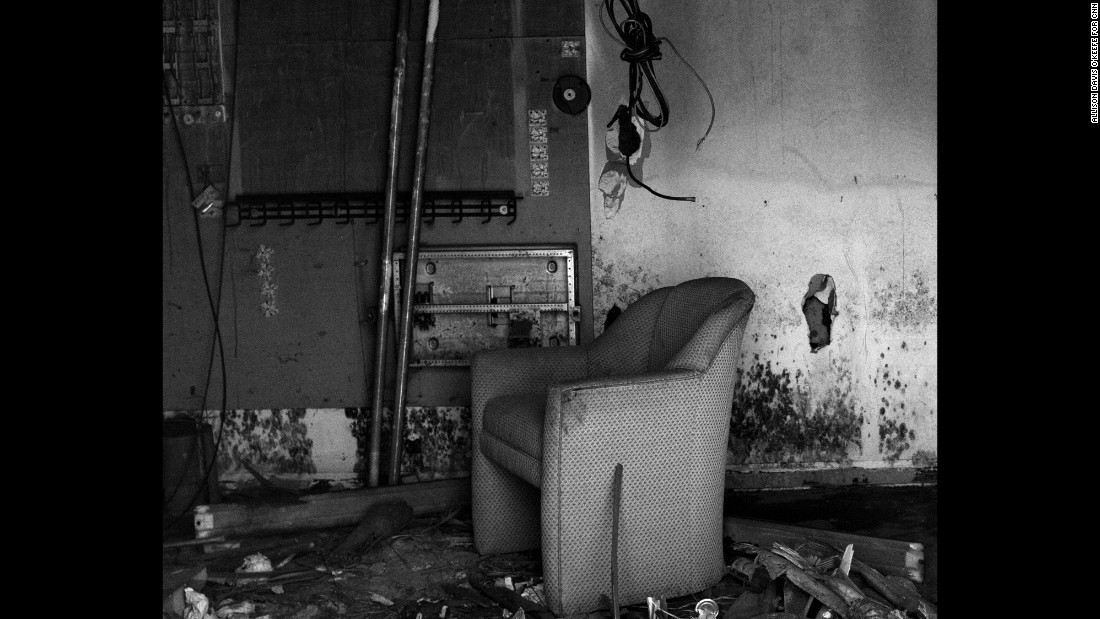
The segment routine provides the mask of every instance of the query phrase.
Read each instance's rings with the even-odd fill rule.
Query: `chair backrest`
[[[754,304],[754,294],[744,282],[733,278],[712,277],[690,280],[676,286],[660,288],[647,294],[633,304],[602,334],[593,341],[589,356],[590,372],[593,376],[638,374],[672,367],[701,370],[706,368],[731,330],[748,314]]]

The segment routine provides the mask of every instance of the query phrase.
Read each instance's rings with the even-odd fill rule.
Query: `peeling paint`
[[[618,214],[625,196],[628,183],[625,165],[617,162],[607,162],[598,182],[598,188],[603,195],[604,216],[609,219]]]
[[[856,413],[851,392],[851,374],[837,365],[833,368],[837,373],[837,379],[815,403],[808,382],[803,382],[801,368],[795,371],[793,386],[789,370],[773,371],[771,362],[760,363],[757,356],[748,372],[738,369],[729,445],[729,457],[732,464],[759,463],[797,463],[809,461],[850,462],[849,450],[852,446],[862,451],[861,434],[863,416]]]

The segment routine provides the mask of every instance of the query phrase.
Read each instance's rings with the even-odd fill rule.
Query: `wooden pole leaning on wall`
[[[379,485],[381,434],[381,423],[385,385],[387,342],[387,328],[389,323],[393,267],[392,257],[397,187],[398,163],[400,147],[400,128],[408,42],[408,31],[411,9],[411,0],[401,0],[399,4],[392,92],[387,178],[381,256],[382,267],[379,285],[379,304],[377,313],[371,429],[369,446],[368,485],[373,488]]]
[[[402,319],[399,324],[400,338],[398,346],[397,371],[398,376],[395,395],[391,449],[390,478],[392,483],[399,483],[408,370],[410,356],[413,307],[418,260],[418,245],[423,201],[426,151],[427,147],[435,48],[435,37],[439,14],[439,0],[431,0],[429,6],[423,65],[423,70],[414,171],[414,181],[408,223],[408,234],[405,264],[405,276],[402,282]]]

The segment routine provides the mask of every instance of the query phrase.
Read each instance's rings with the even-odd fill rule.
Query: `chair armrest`
[[[541,506],[543,526],[543,559],[546,583],[562,583],[550,594],[552,599],[576,588],[607,590],[606,554],[601,551],[609,546],[612,475],[616,464],[623,464],[620,540],[621,565],[638,566],[621,573],[620,591],[636,591],[664,578],[682,578],[684,566],[695,566],[698,590],[714,584],[722,575],[721,521],[725,458],[733,388],[705,373],[689,370],[671,370],[632,376],[581,380],[553,386],[549,389],[543,435]]]
[[[690,415],[685,416],[689,401],[697,395],[702,386],[703,373],[691,370],[674,369],[634,375],[585,378],[552,385],[548,394],[548,404],[544,427],[544,444],[585,441],[586,436],[611,432],[617,437],[645,439],[690,423]]]

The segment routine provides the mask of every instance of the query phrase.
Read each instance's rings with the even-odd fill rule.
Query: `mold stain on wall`
[[[439,407],[406,406],[400,470],[403,481],[411,482],[467,476],[471,467],[470,408],[461,406]],[[350,430],[357,441],[355,472],[363,481],[368,477],[370,434],[372,413],[369,408],[347,408],[344,413],[351,418]],[[381,474],[384,479],[389,469],[392,423],[392,410],[386,406],[383,410],[380,449]]]
[[[225,475],[243,471],[242,460],[261,471],[276,474],[311,474],[317,472],[312,456],[313,442],[308,436],[308,430],[304,419],[308,410],[304,408],[287,409],[248,409],[233,411],[226,415],[220,429],[215,427],[215,438],[222,433],[218,457],[219,475]]]
[[[876,291],[874,308],[871,313],[871,318],[889,323],[892,327],[899,328],[914,327],[936,322],[937,312],[936,299],[927,285],[923,275],[919,270],[911,274],[911,281],[891,282],[883,289]]]
[[[928,457],[935,458],[934,453],[927,448],[935,443],[935,419],[934,388],[930,388],[925,375],[922,379],[923,368],[919,365],[911,365],[913,348],[907,340],[901,340],[900,345],[888,346],[878,354],[879,364],[872,382],[876,398],[878,437],[878,451],[887,463],[895,463],[907,457],[914,466],[926,466],[919,461]],[[918,343],[921,350],[928,341]]]
[[[370,434],[372,423],[372,409],[367,407],[345,408],[345,414],[350,420],[349,429],[356,441],[356,460],[353,470],[364,481],[368,479],[370,455]],[[389,450],[390,442],[387,438],[392,430],[392,409],[384,406],[381,421],[380,462],[384,464],[380,468],[383,473],[388,470],[390,459]]]
[[[662,286],[659,276],[651,273],[641,266],[630,268],[622,268],[615,263],[605,264],[600,249],[594,244],[592,250],[593,280],[594,327],[595,335],[601,334],[609,311],[616,304],[623,310],[646,294]]]
[[[915,440],[916,436],[913,428],[908,428],[904,421],[900,422],[896,419],[883,417],[879,425],[879,452],[885,455],[886,460],[893,462],[900,458],[903,452],[910,448],[909,440]]]
[[[801,369],[796,369],[793,378],[788,369],[774,370],[771,361],[760,362],[759,353],[753,353],[753,360],[747,369],[739,368],[732,414],[728,458],[730,464],[797,464],[823,462],[849,463],[852,448],[862,453],[861,429],[865,417],[857,412],[852,393],[852,375],[845,363],[834,360],[830,366],[829,386],[820,396],[815,397],[809,381]]]
[[[401,472],[403,476],[414,476],[416,482],[467,475],[471,468],[471,415],[469,407],[406,407],[406,428],[403,446]]]

